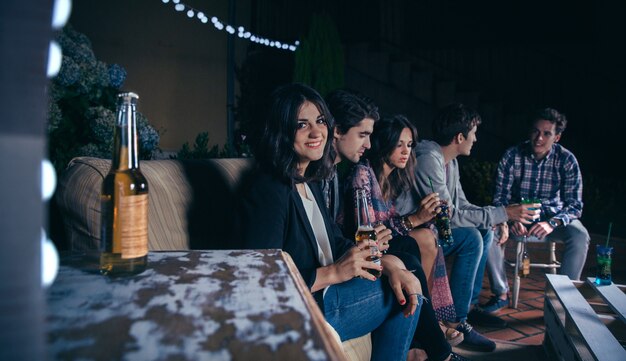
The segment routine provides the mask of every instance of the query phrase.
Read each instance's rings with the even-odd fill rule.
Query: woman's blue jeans
[[[453,228],[452,233],[454,240],[453,245],[442,245],[445,256],[455,255],[455,259],[449,279],[451,291],[457,315],[457,322],[461,322],[467,319],[467,315],[471,305],[478,303],[478,298],[482,288],[482,281],[485,270],[487,254],[493,240],[493,231],[474,228],[470,227],[464,228]]]
[[[330,286],[324,296],[324,311],[326,319],[338,333],[342,341],[362,336],[371,332],[372,348],[371,360],[406,360],[407,355],[416,326],[423,301],[423,297],[418,297],[419,303],[415,314],[405,318],[402,312],[405,306],[400,305],[388,283],[387,278],[383,277],[374,282],[368,280],[356,278],[346,282]]]

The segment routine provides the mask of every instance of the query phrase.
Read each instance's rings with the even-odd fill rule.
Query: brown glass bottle
[[[530,272],[530,258],[526,248],[526,243],[524,243],[523,247],[524,247],[522,255],[520,271],[520,276],[523,277],[528,277],[528,276]]]
[[[118,95],[116,127],[114,138],[112,166],[103,182],[101,196],[101,243],[100,270],[102,274],[115,275],[133,274],[143,272],[147,265],[148,243],[148,184],[139,167],[138,150],[138,138],[136,124],[136,105],[138,97],[135,93],[122,93]]]

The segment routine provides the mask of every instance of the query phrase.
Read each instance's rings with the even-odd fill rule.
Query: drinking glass
[[[521,204],[533,204],[537,203],[542,204],[541,199],[535,198],[528,198],[522,197],[521,200]],[[539,221],[540,217],[540,215],[538,218],[534,219],[528,219],[533,223],[529,224],[524,224],[528,231],[532,226],[533,224]],[[541,208],[538,208],[532,207],[527,209],[532,210],[537,210],[541,211]],[[527,238],[527,234],[524,237],[524,242],[526,242]]]
[[[596,245],[596,253],[597,269],[595,283],[598,285],[610,285],[612,282],[611,270],[612,256],[613,247],[602,245]]]
[[[438,231],[439,235],[439,239],[443,241],[445,245],[452,245],[454,241],[451,231],[450,220],[450,216],[448,202],[445,200],[440,200],[439,206],[440,210],[435,217],[435,225]]]
[[[529,273],[530,263],[530,259],[528,255],[527,250],[528,234],[526,233],[523,237],[523,250],[522,254],[518,255],[521,259],[519,260],[522,265],[520,272],[522,277],[527,277]],[[521,197],[521,204],[530,204],[541,203],[541,199],[531,198],[527,198]],[[533,224],[539,221],[539,216],[538,218],[530,220],[533,223],[529,224],[523,224],[527,229],[527,233],[531,228]],[[536,208],[532,207],[527,209],[531,210],[535,210],[539,209],[541,212],[541,208]]]

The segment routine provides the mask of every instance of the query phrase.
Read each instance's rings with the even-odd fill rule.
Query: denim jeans
[[[579,280],[584,266],[588,250],[590,238],[587,230],[579,220],[573,220],[570,224],[564,227],[558,227],[544,239],[564,243],[565,249],[561,258],[561,265],[559,273],[567,276],[573,280]],[[487,266],[491,290],[496,295],[501,295],[508,291],[508,283],[505,270],[504,261],[504,251],[502,247],[493,244],[489,251]],[[511,242],[515,242],[517,236],[510,234]]]
[[[326,319],[338,333],[342,341],[362,336],[371,332],[372,348],[371,360],[406,360],[410,344],[418,322],[419,315],[423,301],[423,297],[418,297],[419,303],[415,314],[405,318],[402,312],[405,306],[399,304],[385,276],[374,282],[368,280],[356,278],[346,282],[330,286],[324,296],[324,311]]]
[[[493,241],[493,231],[480,229],[470,227],[452,228],[452,235],[455,242],[451,245],[442,245],[445,256],[455,255],[455,259],[450,276],[450,286],[457,316],[456,322],[462,322],[466,319],[471,305],[477,304],[479,295],[482,288],[482,279],[484,274],[487,257],[487,251]]]
[[[508,294],[509,288],[506,273],[504,258],[504,250],[506,243],[502,245],[498,245],[495,241],[488,250],[488,255],[486,268],[491,291],[494,295],[499,296],[504,294]],[[510,241],[514,243],[514,236],[510,234]]]

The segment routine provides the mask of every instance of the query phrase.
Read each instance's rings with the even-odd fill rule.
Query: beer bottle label
[[[522,271],[523,275],[528,275],[530,272],[530,260],[529,258],[525,258],[523,261]]]
[[[148,194],[141,194],[143,195],[123,196],[119,198],[119,216],[118,218],[120,227],[121,245],[121,259],[134,258],[145,256],[148,252],[148,228],[147,224],[148,218]]]

